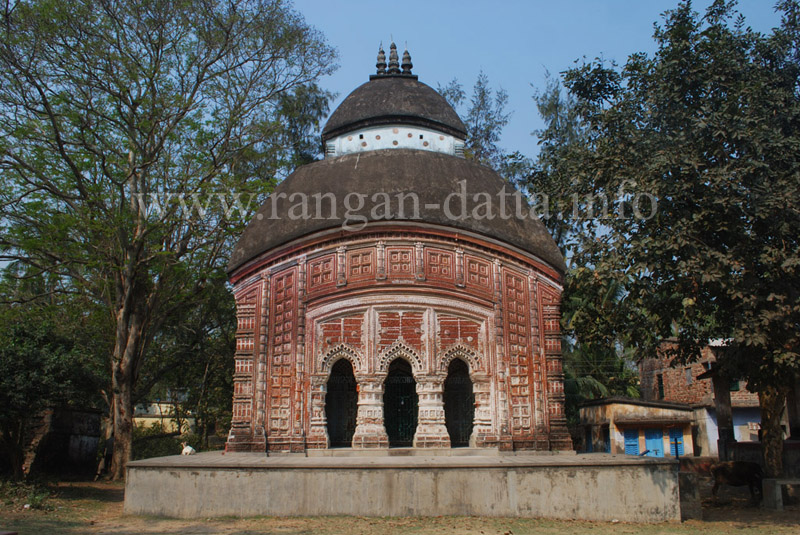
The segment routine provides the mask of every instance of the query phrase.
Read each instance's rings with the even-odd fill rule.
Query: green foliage
[[[551,78],[548,72],[545,90],[537,91],[533,97],[539,113],[546,127],[532,133],[539,138],[540,151],[536,159],[520,182],[520,186],[527,190],[532,201],[540,207],[541,219],[550,232],[562,252],[570,260],[573,247],[577,245],[581,229],[580,219],[572,217],[576,199],[583,199],[591,193],[579,179],[581,172],[579,155],[587,140],[587,128],[580,115],[577,100],[569,93],[564,94],[559,78]]]
[[[655,28],[656,54],[632,54],[622,68],[597,60],[566,71],[565,80],[585,128],[582,144],[573,144],[566,156],[582,191],[604,196],[609,216],[601,220],[584,210],[576,224],[581,232],[573,262],[591,269],[605,287],[620,286],[624,295],[599,329],[585,321],[579,337],[619,335],[637,358],[655,355],[663,339],[674,339],[674,361],[690,362],[710,339],[730,340],[720,373],[747,378],[749,389],[762,393],[776,389],[784,393],[800,369],[800,211],[800,63],[797,1],[780,2],[782,25],[767,36],[753,31],[738,18],[731,2],[716,0],[702,17],[692,11],[690,2],[682,2]],[[766,432],[769,441],[781,436],[774,428]],[[589,292],[597,300],[602,292]]]
[[[9,481],[0,479],[0,501],[4,506],[15,509],[22,509],[27,506],[32,509],[47,510],[52,510],[53,506],[49,501],[53,494],[46,486],[38,482],[31,482]]]
[[[119,478],[130,448],[133,389],[149,364],[150,348],[169,345],[161,330],[179,324],[180,317],[203,305],[210,284],[217,284],[234,242],[257,207],[281,176],[316,153],[310,140],[332,97],[316,85],[317,78],[334,70],[334,52],[290,5],[276,0],[115,2],[30,0],[6,7],[0,26],[0,200],[5,212],[0,224],[0,260],[18,261],[28,273],[53,277],[59,282],[48,290],[80,296],[102,319],[112,385],[108,390],[116,439],[114,475]]]
[[[732,6],[716,1],[702,20],[684,3],[668,14],[664,26],[655,30],[659,49],[655,56],[633,55],[620,72],[596,62],[567,72],[568,87],[584,102],[583,117],[590,125],[590,142],[581,162],[586,168],[581,178],[595,190],[614,193],[626,183],[653,197],[658,206],[652,217],[636,217],[631,195],[609,196],[611,213],[629,215],[607,219],[582,243],[581,264],[594,266],[627,290],[623,302],[656,336],[637,335],[635,341],[641,356],[651,355],[662,338],[674,336],[679,340],[677,358],[690,360],[709,338],[731,338],[741,357],[725,360],[743,374],[754,388],[790,377],[799,370],[800,278],[796,269],[800,262],[800,210],[797,205],[800,192],[798,71],[796,32],[787,16],[775,34],[765,37],[737,24],[731,28]]]
[[[288,154],[285,158],[289,170],[317,160],[321,154],[320,136],[321,132],[321,122],[328,114],[330,104],[335,95],[328,91],[321,89],[317,84],[307,84],[295,88],[292,92],[281,95],[279,105],[279,115],[284,124],[282,135],[283,139],[282,143],[286,148]]]
[[[498,144],[500,140],[503,129],[507,124],[511,114],[505,111],[508,99],[507,93],[503,89],[493,90],[490,85],[488,76],[482,72],[478,75],[470,100],[468,108],[464,109],[466,94],[456,78],[444,86],[439,86],[437,89],[458,113],[465,125],[467,132],[464,154],[466,158],[473,159],[496,170],[501,171],[506,162],[507,156]]]
[[[73,342],[58,331],[50,319],[12,308],[3,312],[0,322],[0,420],[29,416],[46,407],[72,400],[77,400],[86,384],[92,384],[92,377],[88,375],[83,359],[84,355],[75,349]]]
[[[620,302],[624,295],[621,285],[606,284],[595,271],[580,267],[572,269],[568,274],[562,305],[562,327],[566,338],[564,360],[566,411],[568,423],[575,425],[578,421],[578,404],[587,400],[612,396],[638,398],[640,394],[638,371],[625,344],[627,337],[620,334],[615,321]]]
[[[196,450],[201,451],[201,436],[193,434],[174,434],[169,432],[160,423],[149,427],[146,427],[140,424],[134,427],[133,436],[133,459],[135,460],[156,457],[176,455],[180,454],[183,449],[182,442],[185,442]]]
[[[181,404],[195,418],[198,432],[205,444],[209,434],[227,430],[230,419],[233,390],[232,380],[233,375],[236,326],[235,303],[232,295],[226,285],[226,275],[221,269],[204,289],[198,306],[182,310],[171,316],[155,339],[148,355],[147,367],[142,370],[142,376],[136,390],[135,402],[151,401],[157,398],[167,400],[170,392],[180,391],[186,395]]]
[[[81,321],[63,318],[64,308],[57,304],[38,304],[26,303],[0,308],[0,454],[16,479],[21,477],[26,422],[44,409],[64,405],[85,407],[96,406],[100,403],[98,392],[104,383],[104,374],[98,360],[85,350],[87,346],[77,343],[74,334],[81,330]]]

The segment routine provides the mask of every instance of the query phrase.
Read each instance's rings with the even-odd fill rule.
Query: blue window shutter
[[[680,457],[684,455],[683,435],[682,429],[671,428],[669,431],[670,449],[670,456],[676,456],[676,442],[677,444],[677,453]]]
[[[659,428],[645,429],[645,448],[650,451],[646,456],[655,457],[664,457],[663,444],[663,429]]]
[[[625,449],[625,455],[639,455],[639,429],[626,429],[624,433]]]

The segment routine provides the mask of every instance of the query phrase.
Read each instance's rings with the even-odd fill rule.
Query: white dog
[[[196,450],[185,442],[182,442],[181,445],[183,448],[181,455],[192,455],[196,454]]]

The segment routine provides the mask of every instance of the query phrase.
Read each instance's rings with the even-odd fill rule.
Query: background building
[[[640,381],[643,399],[653,401],[662,401],[685,404],[694,410],[693,421],[695,454],[703,456],[719,456],[718,443],[719,435],[716,398],[712,378],[708,375],[717,359],[715,352],[716,344],[711,344],[702,350],[700,359],[687,365],[678,367],[670,367],[670,358],[665,355],[651,359],[646,359],[640,363]],[[729,393],[733,435],[737,442],[754,442],[759,440],[758,433],[760,426],[760,412],[757,394],[749,392],[744,381],[735,380],[729,382],[727,389]]]

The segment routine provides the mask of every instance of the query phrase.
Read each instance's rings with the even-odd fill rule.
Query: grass
[[[800,533],[800,508],[794,506],[781,513],[771,512],[749,505],[747,494],[734,489],[722,494],[719,503],[705,499],[704,521],[691,521],[680,524],[637,524],[536,519],[471,517],[398,518],[332,517],[285,518],[281,517],[172,519],[123,515],[122,508],[124,486],[120,483],[61,483],[48,487],[36,486],[29,492],[46,494],[40,509],[24,508],[24,499],[0,500],[0,531],[9,530],[25,534],[111,534],[115,535],[192,533],[197,534],[249,534],[392,535],[396,534],[435,535],[454,533],[470,535],[577,534],[603,535],[608,534],[734,534],[767,533],[771,535]]]

